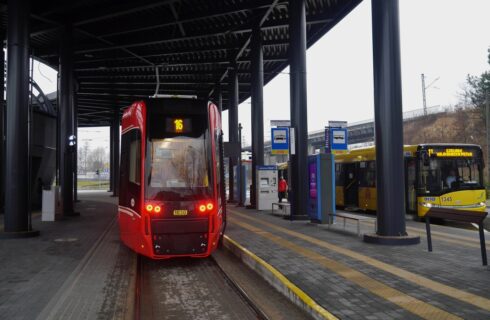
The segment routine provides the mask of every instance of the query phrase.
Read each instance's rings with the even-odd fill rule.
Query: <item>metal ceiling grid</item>
[[[235,58],[239,81],[240,102],[250,97],[250,37],[253,24],[257,21],[262,21],[262,33],[264,64],[264,83],[267,83],[288,65],[289,27],[288,0],[145,0],[83,0],[73,1],[51,0],[32,1],[31,24],[31,45],[34,55],[57,69],[60,32],[60,28],[68,23],[73,26],[75,61],[75,74],[78,84],[77,101],[80,126],[97,126],[110,124],[114,108],[124,108],[134,100],[154,94],[156,81],[155,66],[159,67],[160,93],[179,94],[194,94],[214,98],[218,82],[222,84],[224,109],[227,109],[227,71]],[[362,0],[306,0],[307,28],[307,38],[309,47],[335,25]],[[0,0],[0,32],[6,32],[7,0]]]

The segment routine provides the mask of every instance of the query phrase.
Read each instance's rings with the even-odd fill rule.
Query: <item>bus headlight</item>
[[[484,202],[480,202],[480,206],[484,207],[485,205],[486,207],[486,203]]]
[[[422,206],[423,206],[427,208],[432,208],[433,206],[433,204],[424,202],[423,201]]]

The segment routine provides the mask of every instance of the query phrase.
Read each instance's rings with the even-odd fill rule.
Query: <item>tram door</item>
[[[142,214],[139,212],[141,200],[141,169],[141,135],[139,130],[134,129],[122,135],[121,151],[120,184],[120,190],[119,205],[136,212]],[[127,221],[121,224],[121,233],[125,233],[132,238],[137,231],[138,224],[133,223],[134,219],[126,215],[123,215]]]
[[[359,184],[357,170],[357,163],[346,163],[344,166],[344,203],[345,207],[353,207],[351,206],[358,207],[358,192]]]

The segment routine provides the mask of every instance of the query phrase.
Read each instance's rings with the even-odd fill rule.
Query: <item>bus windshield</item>
[[[419,190],[425,194],[437,195],[460,190],[466,190],[479,189],[483,188],[483,167],[482,160],[477,158],[429,158],[431,159],[420,160]]]

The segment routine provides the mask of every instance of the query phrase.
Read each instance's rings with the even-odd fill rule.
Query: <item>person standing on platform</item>
[[[281,176],[278,184],[278,188],[279,202],[282,202],[282,199],[285,198],[286,198],[286,194],[288,187],[286,180]]]

